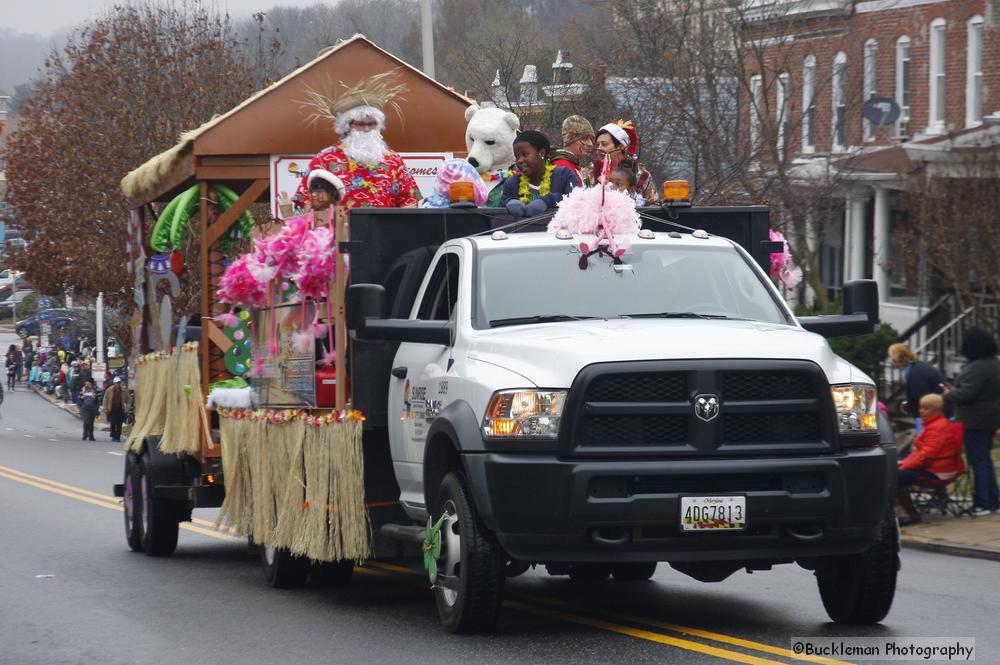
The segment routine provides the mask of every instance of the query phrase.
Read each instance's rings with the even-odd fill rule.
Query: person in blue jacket
[[[578,181],[573,171],[565,166],[557,166],[548,162],[548,157],[551,151],[551,145],[544,133],[534,130],[527,130],[519,134],[514,140],[513,145],[516,162],[519,172],[511,176],[504,182],[501,203],[513,217],[532,217],[555,209],[559,201],[572,190]]]

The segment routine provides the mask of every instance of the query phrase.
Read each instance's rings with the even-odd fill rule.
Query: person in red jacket
[[[897,498],[899,507],[905,512],[900,521],[920,522],[920,515],[913,505],[908,487],[919,483],[921,479],[940,480],[951,480],[965,471],[962,456],[962,438],[958,431],[959,425],[946,419],[943,414],[944,400],[939,394],[927,394],[919,399],[919,413],[925,427],[914,441],[914,447],[912,452],[900,459],[898,467],[897,485],[899,489]]]

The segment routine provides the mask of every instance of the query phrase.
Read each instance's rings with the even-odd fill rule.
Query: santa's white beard
[[[341,148],[348,157],[363,165],[371,167],[378,164],[389,149],[379,131],[372,131],[350,131],[341,140]]]

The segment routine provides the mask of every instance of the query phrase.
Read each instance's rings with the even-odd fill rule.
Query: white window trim
[[[834,56],[831,80],[831,152],[841,152],[845,151],[845,145],[837,142],[838,126],[838,101],[844,102],[846,93],[847,54],[841,50]],[[841,128],[845,141],[847,136],[846,117],[845,112],[845,126]],[[838,65],[843,66],[838,76]]]
[[[939,108],[938,97],[938,86],[946,86],[946,35],[947,23],[944,18],[938,18],[930,23],[928,36],[929,42],[929,72],[928,123],[926,133],[930,135],[936,135],[945,132],[945,108]],[[940,60],[944,67],[944,71],[938,71],[937,65]],[[940,34],[940,43],[935,37]]]
[[[816,59],[814,55],[810,54],[803,60],[803,77],[802,100],[803,117],[802,124],[802,153],[815,153],[815,87]],[[813,133],[812,142],[809,141],[809,133]],[[813,107],[812,115],[809,114],[809,107]]]
[[[982,65],[983,43],[983,28],[984,22],[982,16],[976,15],[969,19],[967,23],[967,52],[966,75],[966,127],[975,127],[982,124],[982,102],[983,76]],[[978,73],[979,89],[978,109],[976,109],[976,77]],[[973,52],[973,35],[978,32],[977,40],[978,53]]]
[[[790,78],[788,72],[782,72],[778,76],[776,91],[777,148],[780,161],[786,144],[786,134],[789,114],[790,86]]]
[[[878,47],[876,39],[869,39],[864,43],[863,58],[863,68],[864,102],[877,94],[877,55]],[[875,136],[874,125],[868,119],[863,120],[864,130],[863,140],[868,141],[874,140]]]
[[[902,46],[905,45],[908,49],[906,60],[910,65],[910,81],[912,84],[912,55],[909,49],[911,45],[911,41],[908,36],[904,35],[896,39],[895,60],[895,76],[896,80],[895,91],[895,99],[900,108],[900,116],[896,124],[896,133],[897,137],[909,136],[909,126],[910,120],[909,107],[904,105],[904,99],[903,60],[901,56]],[[902,130],[902,123],[905,123],[907,127],[905,134]]]
[[[750,81],[750,114],[749,118],[750,124],[750,144],[751,155],[755,156],[759,149],[761,123],[762,117],[761,108],[763,101],[763,92],[762,77],[759,75],[752,75]]]

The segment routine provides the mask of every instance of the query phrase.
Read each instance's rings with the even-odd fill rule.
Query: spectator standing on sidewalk
[[[25,373],[28,373],[33,368],[35,359],[35,349],[31,337],[27,337],[22,347],[23,358]]]
[[[111,387],[105,392],[102,407],[109,423],[111,439],[115,442],[120,442],[122,426],[131,407],[129,394],[122,381],[121,377],[114,377]]]
[[[77,361],[73,361],[66,376],[67,398],[64,400],[79,405],[79,397],[83,384],[81,378],[79,365]]]
[[[981,516],[1000,509],[1000,498],[991,451],[994,434],[1000,426],[1000,361],[997,357],[998,347],[994,336],[986,330],[976,327],[969,327],[963,336],[961,351],[967,362],[957,377],[954,385],[945,385],[943,395],[947,404],[954,404],[956,408],[956,418],[964,423],[965,429],[964,439],[967,457],[974,475],[973,515]]]
[[[902,371],[905,388],[905,400],[901,406],[906,413],[914,419],[916,433],[919,434],[922,429],[922,420],[919,414],[919,402],[922,396],[929,394],[940,394],[945,378],[938,369],[929,363],[918,360],[917,356],[906,344],[896,343],[889,346],[888,355],[893,364]]]
[[[17,349],[16,345],[11,344],[5,357],[5,363],[7,379],[7,384],[8,390],[13,391],[15,388],[17,365],[16,357]]]
[[[94,422],[100,410],[97,393],[96,389],[92,381],[86,381],[80,393],[80,413],[83,420],[83,435],[82,440],[95,441],[94,434]]]

